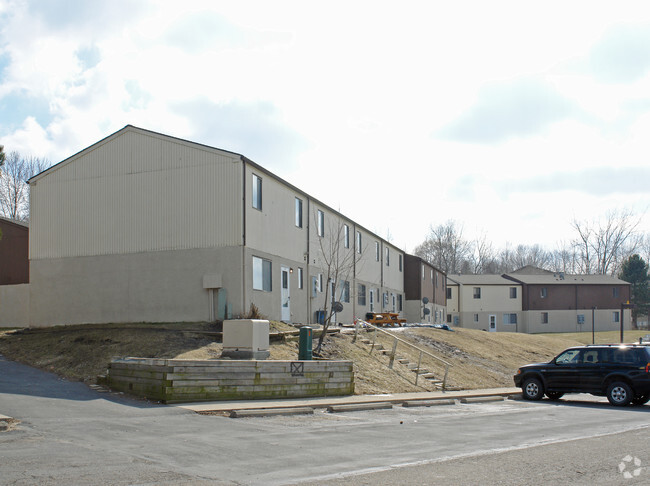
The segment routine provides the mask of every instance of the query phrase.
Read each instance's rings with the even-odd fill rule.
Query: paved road
[[[203,416],[184,409],[153,404],[117,395],[96,393],[80,383],[70,383],[51,375],[0,358],[0,412],[22,420],[17,429],[0,433],[0,485],[127,484],[193,484],[240,485],[333,484],[650,484],[650,454],[646,445],[650,423],[650,406],[617,409],[596,398],[579,396],[579,400],[533,403],[509,400],[497,402],[331,414],[320,412],[307,416],[232,419],[218,416]],[[643,466],[629,465],[629,470],[639,469],[638,476],[628,480],[616,469],[624,456],[638,457]]]

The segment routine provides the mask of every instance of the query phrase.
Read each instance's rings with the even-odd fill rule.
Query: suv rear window
[[[641,364],[646,359],[645,354],[646,349],[642,348],[628,348],[623,347],[619,348],[614,348],[603,350],[603,354],[607,357],[605,362],[619,364],[624,364],[628,365],[633,364]]]

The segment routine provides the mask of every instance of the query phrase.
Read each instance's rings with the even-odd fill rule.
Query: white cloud
[[[646,171],[650,124],[650,82],[647,27],[650,23],[650,7],[641,2],[619,2],[614,10],[605,2],[548,2],[540,6],[514,1],[446,3],[409,0],[400,3],[336,1],[320,4],[293,1],[263,2],[188,1],[9,1],[0,5],[0,140],[4,147],[58,161],[129,124],[241,153],[385,237],[389,229],[395,243],[410,251],[425,238],[429,225],[455,219],[464,224],[468,237],[485,231],[495,241],[553,243],[567,236],[570,214],[587,215],[628,204],[640,210],[650,206],[650,197],[638,191],[610,191],[611,186],[625,185],[625,172]],[[446,132],[447,139],[431,137]]]

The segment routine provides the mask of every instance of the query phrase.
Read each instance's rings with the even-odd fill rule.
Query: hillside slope
[[[0,331],[0,354],[8,358],[56,373],[68,379],[94,383],[98,374],[104,374],[111,358],[128,356],[195,359],[212,359],[220,357],[222,346],[215,341],[218,329],[213,324],[194,324],[140,324],[65,326],[51,328],[10,331]],[[453,332],[430,328],[398,328],[387,330],[395,336],[435,355],[450,364],[447,377],[448,386],[459,389],[474,389],[513,386],[512,375],[520,365],[532,362],[547,361],[566,347],[583,342],[591,342],[591,334],[577,335],[533,335],[509,333],[493,333],[459,328]],[[334,359],[348,359],[354,362],[357,394],[397,393],[432,390],[436,388],[421,376],[415,386],[415,374],[411,369],[420,359],[420,353],[398,341],[396,355],[409,363],[394,362],[392,371],[388,366],[390,358],[361,340],[374,340],[390,351],[396,339],[383,333],[362,333],[355,343],[353,332],[345,331],[328,336],[323,347],[323,357]],[[295,337],[271,341],[271,359],[286,360],[297,360],[298,344]],[[444,378],[446,365],[424,354],[419,367],[426,368],[438,379]],[[597,342],[616,342],[616,333],[600,333]],[[286,331],[294,328],[280,323],[272,323],[272,332]],[[648,331],[636,331],[625,334],[629,341],[637,340]]]

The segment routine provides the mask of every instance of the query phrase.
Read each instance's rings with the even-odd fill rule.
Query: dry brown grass
[[[111,358],[128,356],[195,359],[213,359],[221,357],[222,344],[215,339],[219,326],[202,323],[178,324],[139,324],[64,326],[41,329],[10,331],[0,331],[0,353],[8,358],[56,373],[69,379],[93,383],[98,375],[103,374]],[[512,386],[512,375],[520,365],[532,362],[547,361],[568,346],[591,341],[591,333],[573,334],[533,335],[510,333],[493,333],[459,328],[454,332],[430,328],[401,328],[387,330],[397,336],[413,343],[450,363],[448,383],[453,388],[472,389]],[[433,385],[421,378],[414,384],[415,374],[405,365],[395,361],[393,370],[388,369],[388,358],[360,341],[362,337],[373,339],[373,334],[364,333],[355,344],[352,334],[342,333],[328,336],[323,347],[323,358],[346,359],[354,361],[356,394],[373,394],[409,392],[433,390]],[[297,337],[271,342],[271,360],[295,360],[298,355]],[[419,352],[399,343],[396,355],[408,359],[412,365],[419,361]],[[444,374],[444,365],[425,356],[421,364],[441,379]],[[616,342],[619,337],[616,333],[597,333],[597,342]],[[391,350],[394,341],[393,337],[379,333],[376,341]],[[271,322],[271,332],[281,332],[296,329],[281,323]],[[648,332],[626,331],[626,340],[634,341]]]

